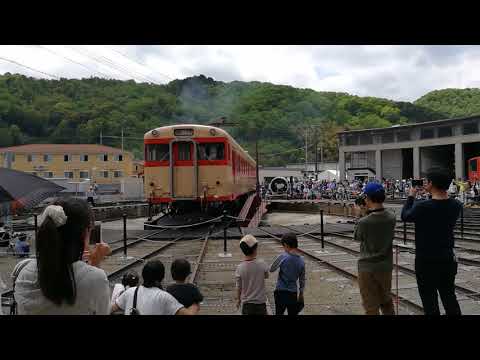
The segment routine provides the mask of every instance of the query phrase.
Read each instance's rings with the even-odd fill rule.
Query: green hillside
[[[425,107],[444,114],[448,117],[459,117],[480,114],[480,89],[476,88],[468,88],[466,89],[446,89],[433,91],[423,96],[414,102],[415,105]]]
[[[112,146],[120,146],[120,139],[105,136],[119,136],[124,127],[126,149],[134,152],[139,159],[143,156],[141,139],[146,131],[159,126],[184,122],[204,124],[223,116],[238,124],[235,128],[226,128],[250,153],[254,153],[254,140],[258,136],[263,165],[278,165],[302,160],[306,125],[317,125],[308,133],[310,145],[317,141],[323,141],[325,158],[333,161],[336,157],[336,132],[340,130],[390,126],[410,122],[433,120],[443,118],[448,114],[443,107],[431,110],[419,99],[415,104],[371,97],[352,96],[345,93],[323,92],[258,82],[220,82],[202,75],[182,80],[175,80],[165,85],[160,85],[94,78],[78,80],[71,79],[51,80],[29,78],[21,75],[8,73],[0,77],[0,147],[33,142],[76,143],[98,143],[100,132],[104,135],[103,143]],[[309,159],[313,159],[313,145],[310,149]]]

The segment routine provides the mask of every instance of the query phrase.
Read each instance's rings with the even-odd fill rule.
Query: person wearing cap
[[[265,279],[269,277],[268,270],[268,266],[264,261],[257,258],[258,240],[252,235],[248,234],[241,239],[240,244],[240,248],[245,256],[243,260],[237,267],[235,273],[237,292],[237,308],[242,308],[242,315],[267,315]]]
[[[384,315],[394,315],[394,309],[391,294],[391,287],[393,264],[393,253],[392,248],[396,219],[394,215],[384,209],[383,204],[385,197],[385,192],[384,187],[380,184],[371,182],[367,184],[364,189],[363,194],[367,215],[360,219],[355,229],[354,236],[355,240],[360,242],[360,254],[358,262],[358,282],[364,310],[367,315],[379,315],[379,310]]]

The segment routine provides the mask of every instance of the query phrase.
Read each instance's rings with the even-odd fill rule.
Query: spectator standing
[[[88,190],[86,196],[87,194],[87,202],[89,202],[93,208],[94,205],[95,207],[94,200],[94,191],[92,186],[90,186]]]
[[[26,236],[27,235],[19,236],[15,242],[15,254],[19,257],[26,257],[29,255],[30,251],[30,247],[27,241]]]
[[[366,315],[378,315],[380,309],[383,315],[395,315],[391,294],[391,289],[393,262],[392,246],[393,242],[396,219],[394,215],[384,209],[383,204],[385,200],[385,191],[382,185],[375,183],[370,183],[364,188],[365,202],[368,215],[360,219],[355,229],[354,236],[355,240],[360,241],[360,256],[358,262],[358,282],[361,296]]]
[[[162,289],[162,283],[165,273],[165,269],[163,263],[158,260],[151,260],[143,267],[142,272],[143,284],[135,287],[130,288],[118,297],[111,310],[112,313],[123,310],[125,315],[132,315],[133,311],[137,315],[195,315],[199,310],[198,305],[194,304],[187,309],[170,294]]]
[[[267,315],[265,280],[269,275],[267,263],[257,258],[258,242],[253,235],[248,234],[241,239],[240,243],[240,247],[244,255],[243,261],[237,266],[235,274],[237,293],[237,308],[242,308],[242,315]]]
[[[190,283],[186,283],[186,280],[191,273],[191,266],[189,262],[185,259],[177,259],[173,261],[171,268],[171,275],[175,283],[167,287],[167,292],[169,293],[186,308],[189,308],[192,304],[197,304],[200,309],[200,304],[203,300],[203,296],[199,290],[195,285]]]
[[[425,189],[432,195],[432,199],[421,201],[414,201],[419,189],[411,188],[408,199],[403,208],[401,216],[403,221],[415,222],[415,243],[416,249],[415,268],[418,287],[425,313],[429,315],[440,315],[437,292],[438,291],[447,315],[461,315],[461,310],[455,292],[455,278],[458,267],[454,252],[454,228],[461,211],[462,205],[459,201],[449,198],[447,192],[450,182],[448,170],[436,168],[427,171]]]
[[[297,315],[303,307],[304,302],[305,274],[305,264],[303,259],[298,252],[298,241],[296,235],[292,233],[283,234],[281,242],[285,252],[279,255],[272,264],[270,268],[270,273],[279,269],[277,284],[274,292],[276,315],[283,315],[286,309],[289,315]]]
[[[136,271],[128,271],[122,278],[122,282],[117,284],[116,283],[112,292],[111,302],[111,306],[113,306],[114,305],[116,300],[120,295],[131,287],[133,287],[138,286],[139,282],[139,276]]]
[[[36,247],[36,259],[28,259],[18,263],[13,273],[15,288],[14,297],[17,304],[19,314],[40,315],[70,315],[109,314],[110,287],[105,272],[97,267],[103,259],[104,249],[109,247],[105,244],[98,244],[90,253],[93,260],[90,265],[82,261],[82,256],[89,243],[90,235],[93,225],[93,216],[87,203],[83,200],[72,198],[55,201],[54,205],[49,205],[39,218],[39,225]]]

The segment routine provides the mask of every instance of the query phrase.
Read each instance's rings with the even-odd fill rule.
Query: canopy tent
[[[325,180],[328,181],[338,180],[339,178],[339,172],[335,170],[325,170],[318,174],[318,180],[321,181]]]

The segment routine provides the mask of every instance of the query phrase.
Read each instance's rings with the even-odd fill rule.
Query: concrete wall
[[[382,169],[382,175],[384,178],[401,179],[402,177],[402,163],[403,161],[402,156],[402,152],[399,148],[394,150],[386,150],[382,151],[381,155]]]
[[[259,179],[260,183],[264,183],[263,182],[266,177],[273,177],[271,178],[278,177],[287,177],[287,178],[291,176],[299,178],[303,177],[301,170],[297,169],[277,168],[260,168],[259,171]]]

